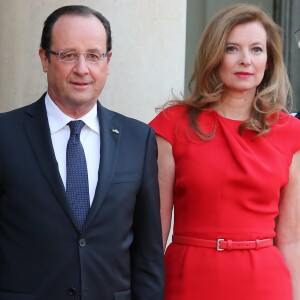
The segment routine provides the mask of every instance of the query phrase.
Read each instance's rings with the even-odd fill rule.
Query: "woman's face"
[[[240,92],[247,92],[252,90],[255,91],[257,86],[260,84],[264,76],[264,73],[267,67],[267,35],[265,30],[261,23],[257,22],[252,22],[238,25],[231,30],[227,39],[225,53],[219,69],[219,76],[225,87],[225,91]]]

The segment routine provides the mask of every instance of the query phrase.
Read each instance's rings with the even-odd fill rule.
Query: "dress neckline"
[[[218,118],[227,122],[234,123],[241,123],[245,121],[247,120],[245,119],[246,120],[241,120],[231,119],[223,116],[216,111],[214,109],[213,111]]]

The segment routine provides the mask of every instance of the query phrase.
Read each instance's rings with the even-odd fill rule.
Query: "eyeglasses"
[[[56,52],[49,49],[45,49],[46,53],[54,54],[58,57],[59,61],[70,63],[79,61],[78,60],[80,55],[83,55],[86,61],[92,63],[98,63],[102,61],[107,57],[108,53],[109,52],[103,53],[96,51],[90,51],[82,53],[76,52],[78,51],[68,50],[64,50],[58,51]]]

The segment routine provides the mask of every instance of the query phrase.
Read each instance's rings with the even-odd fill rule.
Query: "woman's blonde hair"
[[[211,135],[203,133],[200,126],[197,122],[197,118],[201,111],[213,108],[218,104],[222,97],[223,89],[223,85],[220,79],[218,70],[225,53],[227,38],[231,30],[237,25],[252,22],[257,22],[261,23],[265,30],[267,35],[267,67],[262,81],[258,87],[251,111],[251,118],[240,125],[240,132],[246,129],[253,130],[259,134],[263,134],[268,132],[272,122],[276,121],[276,113],[287,108],[287,99],[291,89],[283,59],[282,53],[283,49],[280,27],[264,12],[259,7],[249,4],[236,4],[227,7],[218,13],[210,22],[206,27],[201,37],[198,48],[195,61],[194,70],[189,85],[191,96],[184,100],[170,101],[174,104],[187,105],[190,124],[192,128],[198,136],[204,139],[208,139],[214,137],[214,132]]]

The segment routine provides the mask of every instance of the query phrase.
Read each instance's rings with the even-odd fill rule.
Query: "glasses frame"
[[[87,53],[91,53],[91,51],[83,52],[81,53],[77,51],[73,50],[64,50],[54,51],[50,49],[45,49],[45,52],[51,54],[56,55],[58,58],[58,60],[64,63],[73,63],[78,62],[80,55],[83,55],[86,62],[96,64],[103,61],[107,57],[109,52],[103,53],[100,52],[100,59],[97,61],[90,61],[86,59],[86,57]],[[68,52],[66,51],[73,52],[74,52],[78,54],[76,57],[76,59],[71,61],[68,61],[61,59],[61,53]]]

